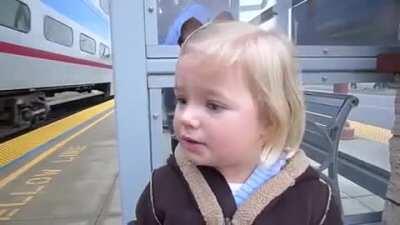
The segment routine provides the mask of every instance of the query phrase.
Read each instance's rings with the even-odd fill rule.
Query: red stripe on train
[[[78,64],[96,67],[110,69],[112,69],[112,65],[109,65],[88,60],[77,58],[56,53],[49,52],[32,48],[22,46],[4,42],[0,42],[0,52],[1,52],[18,55],[31,57],[44,59],[64,62],[69,63]]]

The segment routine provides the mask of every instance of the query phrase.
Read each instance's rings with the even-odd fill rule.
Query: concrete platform
[[[5,225],[12,224],[49,225],[56,224],[80,225],[88,224],[120,224],[121,213],[119,201],[118,182],[117,183],[118,172],[114,122],[114,114],[110,114],[100,122],[62,146],[50,156],[34,165],[30,170],[20,175],[3,187],[0,196],[0,223]],[[90,122],[86,126],[91,126]],[[56,146],[57,141],[53,141]]]
[[[342,202],[345,214],[353,214],[382,211],[384,207],[384,200],[365,189],[355,184],[349,180],[343,177],[339,177],[339,185],[341,190]],[[389,158],[389,149],[388,144],[384,144],[361,138],[357,137],[353,140],[341,140],[339,144],[339,150],[353,156],[357,157],[378,167],[390,171]]]

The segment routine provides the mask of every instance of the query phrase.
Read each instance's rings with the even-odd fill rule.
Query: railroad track
[[[93,106],[109,100],[114,97],[106,97],[102,94],[98,94],[89,94],[78,96],[72,96],[71,98],[63,99],[64,100],[50,98],[45,100],[50,107],[50,111],[45,120],[30,125],[18,126],[20,127],[0,126],[0,143],[4,142],[11,139],[38,128],[52,123],[56,121],[78,112]]]

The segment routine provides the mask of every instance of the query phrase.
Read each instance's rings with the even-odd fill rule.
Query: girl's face
[[[231,170],[231,172],[253,169],[255,165],[259,162],[262,149],[264,132],[260,122],[259,112],[255,101],[252,96],[239,66],[233,66],[229,67],[221,65],[211,58],[198,60],[200,56],[195,53],[189,53],[180,58],[176,71],[176,85],[175,92],[177,100],[177,105],[175,110],[174,125],[177,136],[185,155],[197,165],[203,165],[212,166],[220,170]]]

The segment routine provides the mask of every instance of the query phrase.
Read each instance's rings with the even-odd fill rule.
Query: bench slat
[[[306,105],[308,101],[309,102],[317,103],[334,106],[339,107],[342,105],[347,96],[345,95],[339,95],[335,97],[333,97],[331,93],[318,93],[318,95],[315,94],[315,92],[305,92],[305,99]]]
[[[321,114],[328,115],[332,117],[336,117],[340,109],[340,106],[336,106],[324,104],[312,102],[307,102],[306,105],[307,111],[316,112],[320,113]]]
[[[335,118],[331,117],[327,117],[320,114],[315,113],[307,111],[306,114],[306,119],[310,121],[312,121],[318,124],[322,125],[327,129],[328,129],[333,126],[335,122]]]
[[[315,123],[315,122],[307,120],[306,123],[306,127],[303,138],[303,142],[308,144],[308,145],[316,147],[321,149],[327,153],[331,153],[333,151],[332,146],[333,148],[332,143],[330,138],[327,132],[326,133],[326,128],[320,126]]]
[[[312,132],[310,131],[306,131],[303,138],[304,140],[303,142],[307,143],[310,146],[312,146],[320,149],[328,154],[332,153],[331,144],[327,138],[317,133]],[[320,140],[317,142],[312,140]]]

